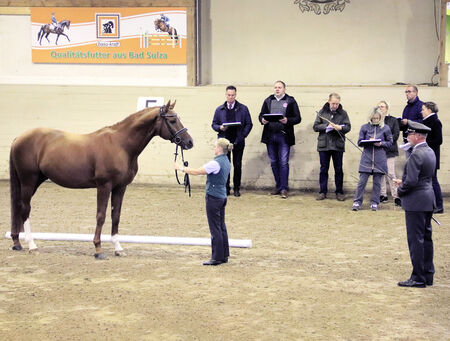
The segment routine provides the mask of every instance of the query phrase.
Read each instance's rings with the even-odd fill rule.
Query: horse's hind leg
[[[123,199],[126,188],[126,186],[121,186],[113,189],[111,199],[111,216],[112,220],[111,241],[114,245],[115,251],[115,255],[118,256],[125,256],[125,255],[118,239],[118,231],[120,219],[121,209]]]
[[[31,208],[31,199],[34,194],[39,186],[47,179],[41,172],[39,175],[34,176],[30,176],[26,184],[22,184],[21,192],[21,196],[22,208],[21,213],[25,235],[25,240],[28,244],[29,248],[29,252],[35,252],[38,248],[33,239],[31,232],[31,227],[29,219]]]
[[[32,252],[38,249],[33,239],[31,232],[31,225],[30,227],[29,217],[31,209],[30,201],[32,196],[34,192],[34,186],[26,185],[22,184],[21,195],[21,199],[22,205],[21,214],[22,220],[24,223],[25,240],[28,244],[29,248],[29,252]]]

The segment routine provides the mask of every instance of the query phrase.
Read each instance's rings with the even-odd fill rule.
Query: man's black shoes
[[[427,285],[423,282],[418,282],[411,279],[408,279],[408,280],[400,282],[398,282],[398,286],[403,287],[410,287],[421,288],[425,288],[426,286]]]
[[[401,199],[400,198],[396,198],[394,199],[395,205],[396,206],[401,206]]]
[[[382,196],[384,195],[380,196],[380,202],[383,203],[388,202],[388,197],[386,196]]]
[[[234,189],[234,196],[236,197],[240,197],[241,195],[239,189]]]
[[[208,266],[215,266],[229,262],[228,261],[227,257],[226,259],[222,260],[217,260],[211,259],[203,263],[203,265]]]

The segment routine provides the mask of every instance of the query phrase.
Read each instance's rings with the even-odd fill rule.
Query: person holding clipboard
[[[242,172],[242,161],[245,144],[245,139],[249,134],[253,126],[248,107],[236,100],[236,87],[231,85],[226,88],[226,101],[216,109],[212,122],[212,129],[218,133],[218,138],[225,138],[233,144],[233,150],[227,153],[228,158],[233,164],[233,193],[235,197],[240,197],[240,192]],[[228,175],[228,179],[226,185],[226,192],[229,196],[231,191],[230,180],[230,175]]]
[[[392,134],[390,129],[382,120],[382,113],[377,106],[372,111],[369,117],[369,123],[363,125],[359,131],[358,145],[364,148],[361,157],[359,169],[360,176],[356,191],[352,208],[353,211],[358,211],[361,207],[363,201],[363,197],[365,189],[369,176],[373,174],[373,185],[371,199],[371,206],[372,211],[377,211],[380,200],[381,180],[383,175],[388,173],[387,165],[386,150],[390,148],[393,142]]]
[[[266,144],[271,166],[275,181],[275,189],[270,193],[273,195],[280,195],[285,200],[288,196],[289,161],[290,147],[295,144],[294,130],[293,126],[301,122],[300,110],[296,101],[293,97],[285,93],[286,84],[282,81],[277,81],[274,85],[274,89],[275,93],[266,98],[263,103],[259,117],[260,124],[264,125],[261,142]]]

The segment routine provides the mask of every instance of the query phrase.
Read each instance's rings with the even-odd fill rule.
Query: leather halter
[[[184,160],[183,148],[180,145],[182,140],[178,135],[188,130],[185,127],[175,132],[174,131],[166,118],[175,117],[178,115],[176,114],[167,114],[164,105],[160,109],[160,115],[164,120],[168,129],[172,136],[171,142],[176,144],[176,147],[174,161],[176,163],[178,155],[178,147],[180,147],[183,166],[187,167],[189,162]],[[186,172],[182,184],[179,179],[177,170],[175,170],[176,179],[179,185],[183,185],[186,193],[186,190],[191,198],[191,189],[189,175]]]
[[[167,112],[164,105],[163,107],[160,107],[160,116],[165,119],[164,120],[169,131],[172,136],[171,140],[169,140],[179,146],[182,141],[181,138],[177,135],[179,135],[184,132],[188,129],[185,127],[177,131],[174,131],[168,121],[167,118],[176,117],[177,117],[177,114],[167,114]]]

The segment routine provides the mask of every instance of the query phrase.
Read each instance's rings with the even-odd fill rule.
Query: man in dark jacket
[[[300,110],[296,101],[293,97],[285,93],[286,84],[280,80],[274,83],[274,93],[264,100],[259,117],[259,121],[264,125],[261,142],[266,144],[273,174],[275,179],[276,187],[271,194],[276,195],[280,194],[282,198],[286,199],[288,195],[289,162],[290,148],[295,142],[294,130],[293,126],[301,122]]]
[[[234,144],[233,150],[227,154],[228,158],[231,163],[231,155],[233,162],[233,180],[234,196],[239,197],[240,193],[242,170],[242,159],[245,146],[245,139],[249,134],[253,126],[250,114],[248,108],[244,104],[240,103],[236,100],[236,89],[233,85],[226,88],[226,102],[218,107],[215,111],[212,123],[212,129],[218,133],[218,138],[225,138]],[[230,176],[229,174],[226,186],[227,194],[228,196],[230,193]]]
[[[333,159],[333,163],[335,174],[336,197],[340,202],[345,200],[343,189],[343,154],[345,150],[345,134],[351,130],[351,124],[347,113],[340,103],[340,95],[336,93],[330,93],[328,101],[319,112],[313,125],[314,132],[319,132],[317,149],[319,153],[320,161],[320,177],[319,175],[320,188],[319,195],[316,200],[325,200],[328,189],[328,172],[331,158]]]
[[[422,123],[422,108],[423,102],[419,99],[418,94],[418,89],[416,85],[410,84],[405,88],[405,93],[407,100],[407,104],[403,111],[402,118],[400,122],[400,129],[403,133],[403,137],[404,143],[407,143],[407,137],[408,121],[412,121]]]
[[[433,262],[433,248],[431,220],[434,206],[434,193],[432,187],[431,180],[434,173],[436,160],[434,152],[426,143],[426,135],[432,130],[423,124],[412,121],[408,121],[408,142],[414,147],[406,162],[403,175],[401,180],[395,178],[395,183],[399,186],[397,191],[401,200],[402,206],[405,211],[405,215],[408,245],[413,269],[412,273],[409,279],[398,283],[399,286],[406,287],[418,287],[422,288],[427,286],[433,285],[433,278],[435,270]]]
[[[440,146],[443,142],[442,131],[442,124],[437,115],[438,109],[437,105],[433,102],[424,102],[422,111],[423,119],[423,124],[429,127],[431,130],[427,135],[426,141],[430,148],[434,151],[436,158],[436,167],[435,172],[432,178],[432,184],[433,190],[435,194],[436,206],[434,213],[444,213],[442,191],[439,183],[437,177],[437,171],[440,167]]]

